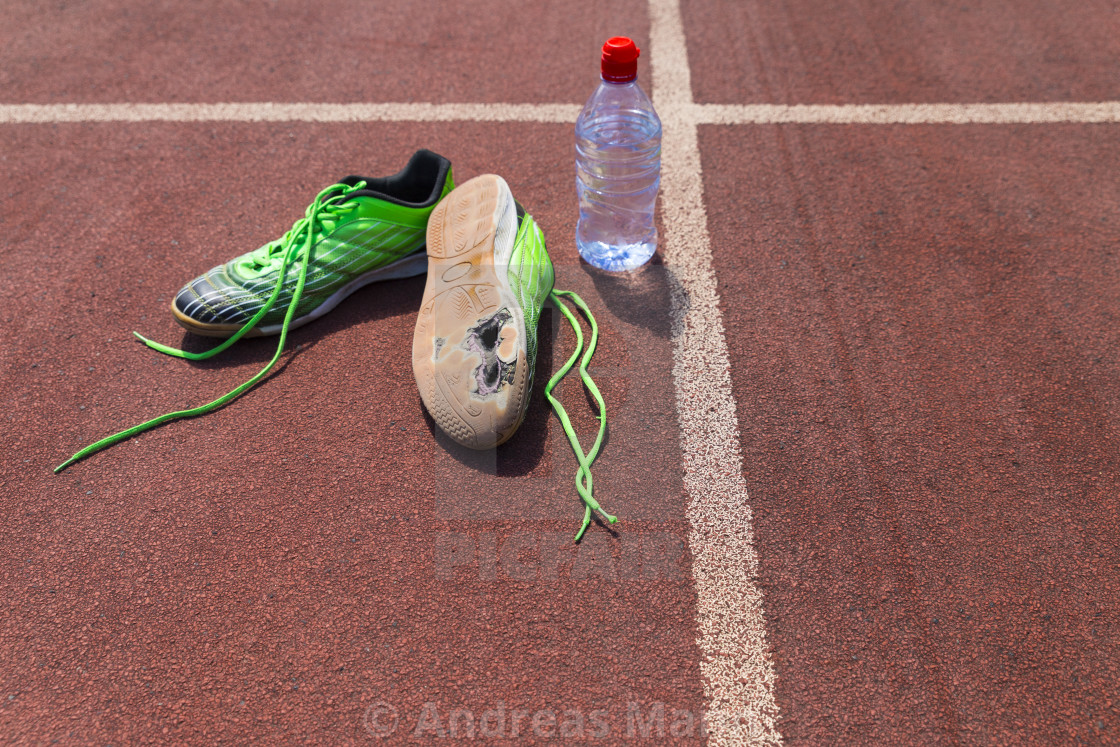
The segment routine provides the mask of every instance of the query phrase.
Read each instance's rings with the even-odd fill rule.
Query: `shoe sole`
[[[292,320],[288,330],[295,329],[319,318],[334,309],[340,302],[359,289],[374,282],[411,277],[423,274],[427,268],[427,256],[422,249],[395,262],[360,275],[338,290],[315,309],[301,317]],[[242,325],[204,323],[193,319],[179,311],[172,298],[171,310],[177,322],[189,331],[197,335],[208,337],[228,338],[240,329]],[[259,337],[279,334],[283,323],[257,327],[247,333],[244,337]]]
[[[413,339],[413,369],[423,403],[439,427],[459,444],[476,449],[488,449],[503,443],[517,430],[524,416],[529,384],[524,313],[509,287],[505,271],[517,231],[516,206],[507,183],[496,175],[483,175],[460,185],[435,208],[427,226],[428,276]],[[499,257],[500,271],[496,270],[495,256]]]

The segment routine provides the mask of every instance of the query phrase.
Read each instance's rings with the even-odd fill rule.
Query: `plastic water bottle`
[[[657,249],[657,232],[654,220],[655,203],[660,181],[661,124],[649,98],[637,83],[637,61],[640,51],[630,38],[613,37],[602,47],[601,84],[585,105],[576,122],[576,182],[580,213],[576,231],[576,242],[580,255],[593,266],[610,271],[630,270],[646,263]]]

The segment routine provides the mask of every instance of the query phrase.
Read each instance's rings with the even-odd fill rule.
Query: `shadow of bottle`
[[[594,267],[581,258],[580,266],[590,277],[602,301],[616,318],[627,323],[647,329],[660,338],[669,339],[673,333],[672,323],[674,312],[681,319],[688,308],[688,297],[682,285],[671,270],[664,264],[659,251],[645,264],[628,272],[610,272]],[[681,308],[674,309],[674,303]]]

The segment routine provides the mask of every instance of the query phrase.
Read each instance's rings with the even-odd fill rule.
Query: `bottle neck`
[[[601,75],[601,82],[608,85],[621,87],[635,84],[638,81],[636,76],[626,80],[615,80],[609,79]]]

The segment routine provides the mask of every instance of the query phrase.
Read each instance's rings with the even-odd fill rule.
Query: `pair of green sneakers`
[[[164,415],[90,444],[57,468],[56,472],[101,449],[168,421],[205,414],[230,402],[264,378],[280,359],[288,332],[327,313],[351,293],[369,283],[427,273],[427,280],[413,340],[413,369],[424,405],[440,428],[458,443],[477,449],[493,448],[511,437],[525,417],[534,374],[538,320],[544,303],[550,299],[576,331],[577,348],[544,389],[577,456],[576,488],[586,506],[577,542],[597,511],[612,523],[617,519],[603,512],[594,498],[591,469],[605,434],[605,405],[586,369],[598,341],[594,318],[578,295],[553,289],[554,271],[539,225],[514,199],[507,182],[492,173],[474,178],[455,189],[449,160],[423,149],[396,175],[382,178],[348,177],[320,192],[301,218],[283,237],[210,270],[181,288],[170,305],[177,322],[195,334],[226,339],[203,353],[190,353],[136,336],[152,348],[169,355],[200,361],[218,354],[244,336],[280,335],[275,355],[263,369],[237,388],[205,405]],[[590,451],[584,452],[563,408],[551,391],[573,366],[584,348],[581,328],[562,298],[571,301],[590,322],[591,335],[579,365],[580,376],[599,406],[600,428]]]

